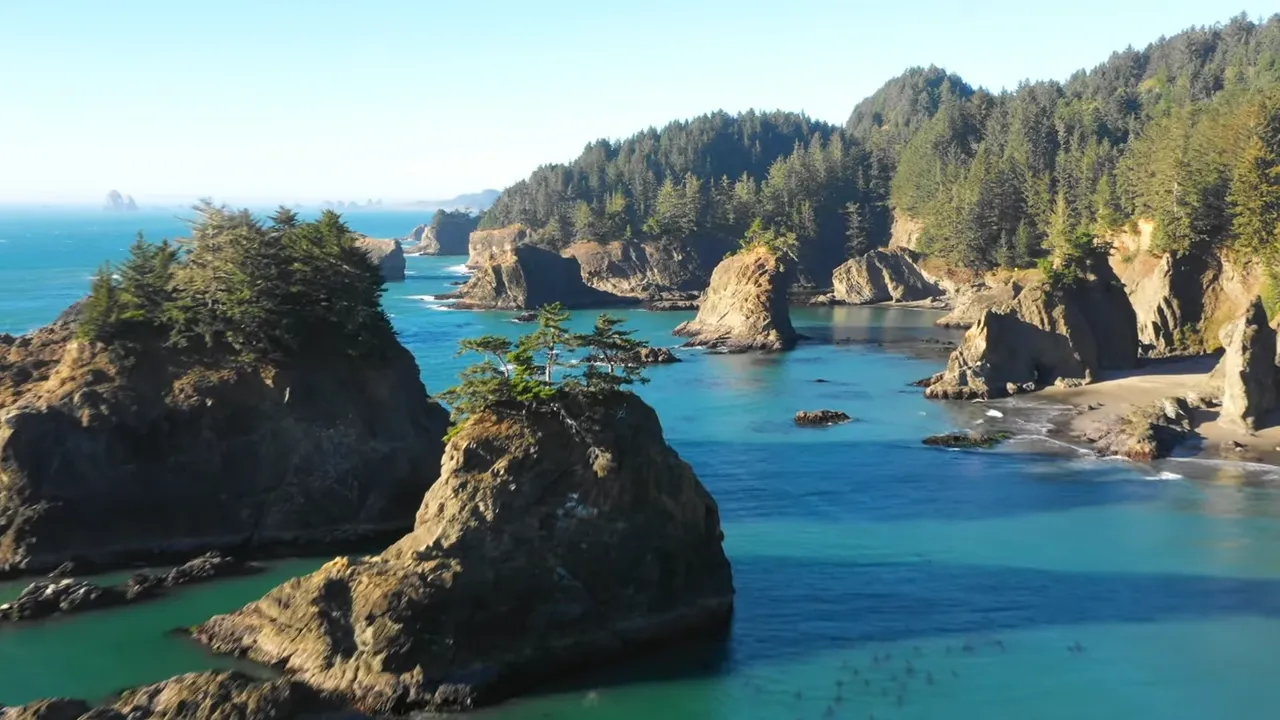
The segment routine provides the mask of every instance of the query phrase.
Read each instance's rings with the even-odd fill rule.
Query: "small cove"
[[[793,322],[815,340],[786,355],[728,355],[679,351],[685,363],[653,368],[640,394],[657,409],[670,443],[688,460],[719,502],[739,596],[733,631],[723,646],[674,652],[477,714],[499,720],[546,718],[630,719],[845,717],[1133,718],[1270,717],[1280,695],[1268,672],[1280,632],[1280,497],[1265,480],[1232,481],[1243,469],[1175,460],[1153,468],[1095,459],[1079,452],[1048,453],[1028,439],[993,452],[943,451],[920,446],[922,436],[961,427],[1014,425],[1033,435],[1049,408],[1011,402],[980,405],[928,402],[908,383],[940,369],[943,360],[911,352],[928,340],[955,340],[960,333],[932,327],[933,314],[915,309],[794,308]],[[153,603],[0,630],[0,705],[58,694],[95,698],[184,671],[234,665],[169,632],[251,601],[284,579],[313,570],[327,557],[271,562],[269,572],[181,589]],[[181,225],[170,216],[57,216],[29,213],[0,220],[0,332],[21,332],[48,321],[83,292],[98,262],[121,256],[139,225],[154,238],[181,234]],[[479,334],[524,332],[509,314],[451,311],[434,299],[461,278],[458,258],[409,258],[407,282],[390,286],[384,303],[431,392],[449,385],[466,360],[454,356],[457,340]],[[630,326],[655,345],[677,346],[669,330],[693,314],[623,310]],[[356,213],[347,218],[354,228],[373,235],[400,235],[422,219],[403,213]],[[799,429],[790,420],[798,409],[843,409],[858,421],[833,428]],[[0,602],[15,594],[29,580],[0,585]],[[575,323],[586,326],[595,313],[576,312]]]

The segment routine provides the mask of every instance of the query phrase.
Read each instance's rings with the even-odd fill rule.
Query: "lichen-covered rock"
[[[1251,432],[1260,428],[1264,416],[1276,408],[1277,402],[1276,331],[1270,327],[1261,298],[1256,298],[1239,320],[1223,327],[1220,337],[1225,352],[1215,375],[1221,377],[1222,383],[1220,421]]]
[[[1084,439],[1094,444],[1096,451],[1101,455],[1122,457],[1137,461],[1150,461],[1167,457],[1186,439],[1193,429],[1191,407],[1185,397],[1170,397],[1153,404],[1139,407],[1123,415],[1117,416],[1103,426],[1085,433]]]
[[[794,418],[795,424],[801,426],[827,426],[851,422],[852,418],[847,414],[841,411],[825,409],[813,411],[798,411]]]
[[[1091,277],[1071,286],[1054,289],[1045,281],[1022,289],[1010,304],[985,311],[950,358],[946,370],[926,389],[926,397],[952,399],[998,398],[1011,394],[1010,387],[1042,387],[1060,383],[1074,385],[1092,382],[1102,370],[1134,368],[1137,358],[1137,333],[1133,310],[1122,287],[1105,264],[1096,262]]]
[[[0,346],[0,573],[46,571],[68,561],[103,567],[139,560],[161,562],[219,548],[253,552],[262,549],[313,550],[361,538],[380,537],[411,527],[413,507],[438,474],[448,413],[427,396],[412,355],[390,336],[374,355],[356,357],[340,351],[288,362],[248,364],[212,355],[193,359],[162,346],[142,345],[126,352],[77,339],[74,311],[50,326]]]
[[[453,437],[446,451],[441,478],[423,498],[414,531],[379,555],[366,558],[338,558],[311,575],[291,580],[236,613],[213,618],[197,629],[194,636],[219,652],[239,654],[283,669],[288,677],[372,714],[420,709],[466,709],[534,688],[543,679],[656,642],[675,641],[697,631],[725,628],[732,607],[733,587],[716,505],[687,464],[664,441],[656,414],[634,394],[617,392],[597,398],[563,393],[556,408],[511,407],[477,414]]]
[[[454,306],[463,309],[504,309],[527,310],[558,302],[569,308],[605,307],[638,302],[633,298],[626,298],[591,288],[584,283],[576,260],[533,245],[519,245],[504,254],[491,254],[486,261],[476,264],[472,275],[465,285],[442,298],[455,300]]]
[[[795,347],[798,336],[790,321],[783,267],[777,255],[762,246],[728,256],[716,268],[695,319],[682,324],[675,329],[674,335],[691,338],[686,345],[735,351],[754,350],[789,350]]]
[[[406,263],[404,249],[399,239],[390,240],[370,238],[361,236],[356,239],[356,245],[365,251],[378,267],[385,281],[390,282],[399,282],[405,280]]]
[[[840,301],[850,304],[862,304],[896,302],[915,302],[941,296],[945,293],[940,287],[930,280],[917,264],[918,256],[906,247],[888,250],[873,250],[860,257],[852,259],[837,268],[833,274],[834,296]]]

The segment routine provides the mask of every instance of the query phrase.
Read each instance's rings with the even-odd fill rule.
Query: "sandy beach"
[[[1109,373],[1096,383],[1078,388],[1049,388],[1036,393],[1043,400],[1074,406],[1079,412],[1066,423],[1064,430],[1073,436],[1080,437],[1138,406],[1154,403],[1163,398],[1202,392],[1206,388],[1208,376],[1218,362],[1217,356],[1149,360],[1136,370]],[[1252,435],[1219,422],[1217,410],[1200,409],[1193,412],[1196,436],[1179,448],[1177,455],[1280,465],[1280,413],[1272,413],[1262,429]],[[1234,442],[1244,447],[1230,446]]]

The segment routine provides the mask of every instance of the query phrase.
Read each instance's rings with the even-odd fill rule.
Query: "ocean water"
[[[495,720],[548,718],[610,720],[850,718],[1272,718],[1280,707],[1280,689],[1272,672],[1280,639],[1280,498],[1270,469],[1180,461],[1149,467],[1107,460],[1030,436],[988,453],[923,448],[922,436],[959,427],[1007,427],[1034,437],[1050,409],[929,402],[907,383],[941,368],[941,358],[916,352],[926,339],[956,339],[957,333],[935,329],[929,312],[878,308],[795,309],[792,320],[811,340],[785,356],[725,355],[680,350],[684,363],[653,368],[641,394],[658,410],[669,442],[688,460],[719,502],[738,595],[732,632],[724,643],[701,643],[654,655],[477,714]],[[170,632],[254,599],[283,578],[310,570],[323,558],[275,563],[267,574],[185,589],[152,604],[38,624],[0,628],[0,705],[56,694],[100,698],[120,689],[200,668],[233,666]],[[87,289],[88,277],[101,261],[119,257],[140,227],[154,238],[182,235],[182,224],[168,215],[0,213],[0,332],[23,332],[50,320]],[[520,333],[509,313],[455,311],[434,298],[462,279],[461,258],[409,258],[409,279],[389,287],[385,306],[433,392],[450,384],[465,360],[454,356],[457,339],[489,332]],[[654,344],[675,346],[669,331],[692,314],[623,311],[632,327]],[[354,228],[372,235],[401,236],[424,218],[408,213],[360,213],[347,218]],[[827,429],[797,429],[790,420],[797,409],[844,409],[858,421]],[[0,601],[16,593],[22,583],[0,584]],[[573,321],[587,325],[593,313],[580,312]]]

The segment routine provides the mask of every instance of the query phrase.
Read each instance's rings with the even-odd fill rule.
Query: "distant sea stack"
[[[125,195],[116,190],[111,190],[107,195],[104,203],[103,210],[110,212],[135,212],[139,209],[133,197],[129,195]]]
[[[422,499],[414,530],[378,556],[337,558],[313,574],[288,581],[259,600],[231,614],[214,617],[195,630],[195,638],[218,652],[242,656],[283,670],[286,678],[372,715],[398,714],[419,710],[467,710],[538,689],[558,676],[633,653],[636,649],[724,631],[731,617],[734,589],[716,502],[691,469],[666,442],[656,412],[633,393],[614,391],[602,394],[563,394],[553,407],[514,404],[473,415],[448,443],[439,480]]]
[[[782,264],[777,254],[764,247],[755,247],[729,256],[719,263],[712,274],[710,282],[696,318],[675,328],[674,335],[690,338],[686,345],[733,351],[762,350],[770,351],[791,350],[799,338],[790,321],[786,295],[787,283]]]
[[[434,215],[431,223],[417,226],[409,235],[408,240],[412,244],[407,253],[414,255],[467,255],[469,251],[469,240],[471,233],[475,231],[479,218],[467,211],[457,211],[439,210]]]

